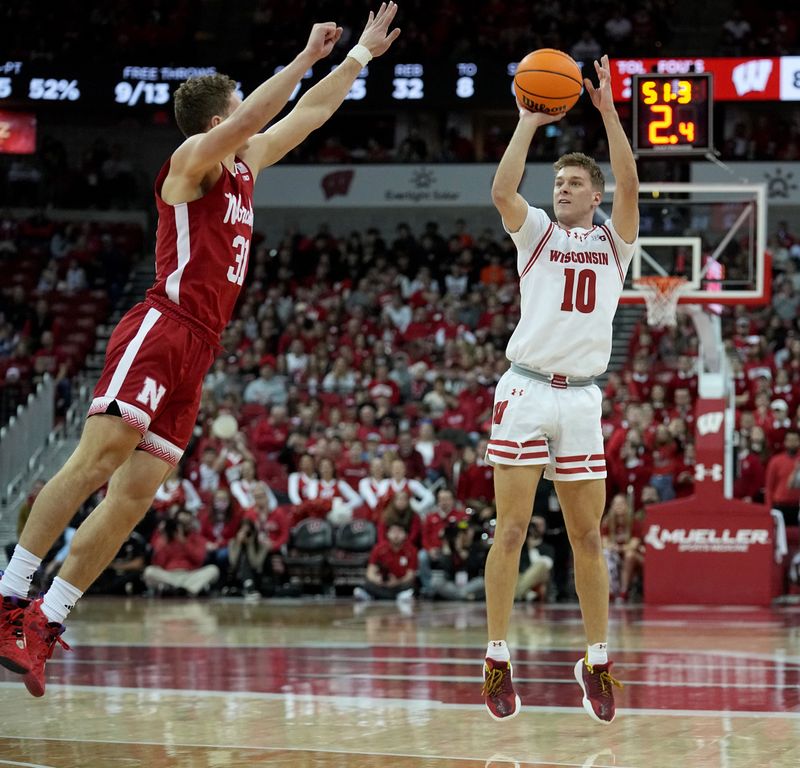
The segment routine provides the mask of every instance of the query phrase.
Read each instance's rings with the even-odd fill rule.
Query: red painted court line
[[[474,650],[464,648],[386,647],[331,648],[329,661],[321,657],[325,647],[283,648],[87,646],[64,656],[48,667],[49,682],[93,686],[119,686],[146,689],[164,689],[281,693],[291,692],[344,697],[366,696],[415,700],[435,700],[455,704],[480,704],[480,685]],[[800,710],[800,667],[773,661],[684,653],[653,654],[628,651],[615,654],[615,673],[628,685],[619,695],[619,705],[629,708],[769,712],[784,712]],[[576,653],[567,651],[530,651],[517,653],[519,694],[539,705],[574,706],[576,690],[569,665],[545,665],[546,661],[574,662]],[[457,659],[458,664],[442,664],[444,658]],[[625,661],[637,664],[626,668]]]

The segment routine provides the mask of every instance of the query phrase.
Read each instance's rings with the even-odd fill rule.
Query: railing
[[[32,472],[41,458],[53,430],[55,402],[55,383],[49,375],[45,375],[43,381],[38,384],[35,391],[29,395],[26,402],[18,406],[8,424],[0,429],[0,503],[5,504],[12,495],[22,479]]]

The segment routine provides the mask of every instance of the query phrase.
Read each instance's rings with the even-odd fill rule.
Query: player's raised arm
[[[612,223],[619,235],[627,242],[632,243],[637,236],[639,223],[638,197],[639,185],[636,163],[629,143],[614,105],[608,55],[604,55],[599,63],[595,60],[594,64],[598,77],[599,83],[596,89],[588,78],[583,81],[592,102],[600,113],[607,133],[611,165],[616,185],[612,208]]]
[[[262,134],[251,137],[244,158],[250,168],[257,171],[278,161],[328,120],[343,102],[358,75],[371,59],[385,53],[400,33],[399,29],[388,30],[398,10],[395,2],[383,2],[377,13],[370,12],[367,23],[357,45],[349,52],[343,63],[319,82],[306,93],[288,115]]]
[[[492,200],[509,232],[516,232],[524,224],[528,209],[528,204],[518,191],[524,172],[529,148],[534,135],[538,127],[560,120],[565,113],[554,116],[539,112],[531,112],[518,104],[520,119],[500,162],[492,184]]]
[[[231,96],[228,104],[221,105],[220,114],[213,117],[210,126],[198,127],[198,131],[184,142],[172,156],[171,171],[190,180],[199,180],[212,168],[244,146],[251,135],[259,131],[281,111],[305,73],[315,62],[329,54],[342,34],[342,29],[333,22],[313,24],[306,47],[289,65],[263,83],[243,101],[237,104],[239,98]],[[176,102],[176,111],[180,108]]]

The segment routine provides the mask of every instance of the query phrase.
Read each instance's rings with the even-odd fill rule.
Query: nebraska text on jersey
[[[567,230],[552,222],[543,210],[529,207],[525,223],[511,237],[517,248],[517,265],[520,278],[521,318],[505,350],[508,359],[522,366],[543,372],[578,377],[594,377],[606,370],[611,351],[612,323],[627,270],[635,249],[635,243],[626,243],[614,229],[611,220],[588,229],[576,228]]]
[[[227,211],[224,218],[223,223],[242,223],[252,228],[253,222],[253,211],[251,207],[245,207],[242,203],[241,195],[234,195],[231,193],[225,193],[228,203]]]
[[[234,173],[224,167],[217,182],[199,199],[174,205],[167,204],[161,197],[161,188],[169,170],[169,161],[164,165],[157,179],[155,189],[159,216],[156,245],[156,281],[147,294],[147,299],[163,311],[171,311],[202,327],[211,342],[215,343],[233,313],[247,270],[253,226],[253,177],[245,163],[237,158]]]

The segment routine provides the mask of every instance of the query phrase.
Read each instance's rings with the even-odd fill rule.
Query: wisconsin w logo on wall
[[[700,415],[697,421],[697,430],[701,436],[717,433],[722,426],[724,415],[722,411],[714,411]]]
[[[761,92],[765,91],[773,68],[773,62],[768,59],[761,59],[759,60],[751,60],[737,66],[733,69],[732,78],[737,94],[742,96],[750,92]]]

